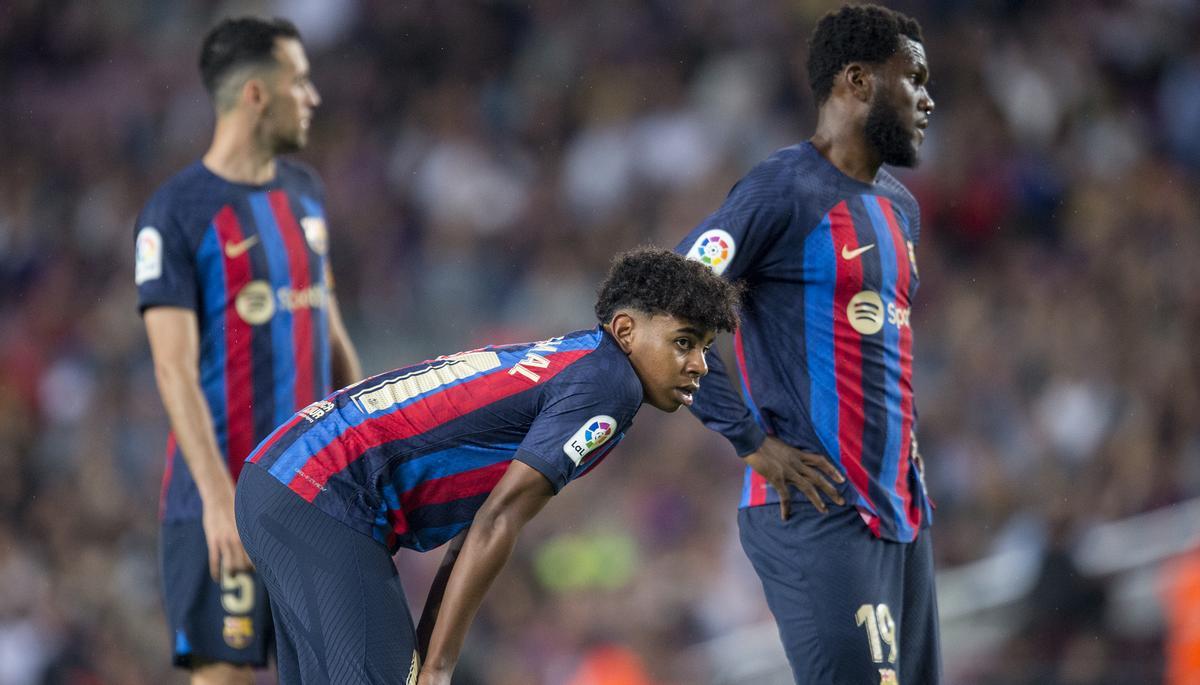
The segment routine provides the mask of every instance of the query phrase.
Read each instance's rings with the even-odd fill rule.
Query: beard
[[[303,150],[306,146],[308,132],[302,128],[298,120],[292,121],[290,126],[274,109],[271,103],[263,112],[262,132],[267,146],[274,155],[294,153]]]
[[[901,120],[897,110],[886,103],[877,90],[869,110],[865,125],[865,133],[868,144],[872,146],[880,156],[883,163],[900,167],[915,167],[918,161],[917,149],[913,142],[912,132]]]
[[[305,148],[307,141],[307,137],[306,132],[298,129],[291,131],[276,131],[272,137],[272,143],[271,148],[275,154],[286,154],[298,152]]]

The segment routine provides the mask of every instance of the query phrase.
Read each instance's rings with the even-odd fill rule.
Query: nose
[[[314,108],[320,105],[321,101],[320,95],[315,85],[310,83],[308,86],[308,91],[310,106]]]
[[[918,107],[920,111],[924,112],[927,116],[932,114],[935,108],[935,103],[933,99],[929,94],[927,90],[924,90],[922,99],[918,102]]]
[[[685,372],[690,376],[697,379],[705,376],[708,372],[708,367],[704,352],[699,349],[695,349],[688,357],[687,363],[685,365]]]

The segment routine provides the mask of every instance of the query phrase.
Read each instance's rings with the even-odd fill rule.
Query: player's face
[[[633,328],[629,335],[627,354],[643,386],[645,402],[663,411],[673,412],[683,405],[691,406],[695,392],[699,387],[699,379],[707,373],[708,369],[704,354],[711,345],[716,333],[712,331],[703,331],[689,322],[667,315],[653,315],[635,314]]]
[[[865,127],[866,138],[879,154],[883,162],[894,166],[911,167],[916,165],[930,115],[934,108],[934,103],[927,90],[929,74],[923,45],[903,36],[901,48],[884,65],[879,74],[878,87],[874,92]]]
[[[310,78],[309,63],[302,45],[297,39],[281,38],[276,41],[275,56],[279,66],[267,80],[271,96],[263,112],[262,129],[272,150],[277,153],[293,152],[304,148],[307,144],[308,132],[314,109],[320,104],[320,97]]]

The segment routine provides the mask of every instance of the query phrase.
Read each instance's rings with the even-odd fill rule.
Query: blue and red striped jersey
[[[323,193],[316,175],[304,166],[280,158],[275,180],[257,187],[225,181],[197,161],[167,181],[150,199],[137,220],[135,271],[140,311],[156,306],[184,307],[196,311],[199,329],[199,378],[212,415],[218,445],[235,481],[246,458],[257,443],[300,408],[328,394],[332,388],[326,274],[328,240],[323,208]],[[169,436],[160,513],[164,520],[198,519],[202,513],[199,493],[173,438]]]
[[[709,354],[710,376],[691,409],[706,425],[728,437],[741,457],[751,453],[769,433],[793,446],[828,456],[848,478],[842,494],[857,506],[874,534],[890,540],[911,541],[931,516],[924,486],[913,457],[916,413],[913,397],[910,310],[918,283],[914,247],[919,237],[919,213],[916,201],[900,182],[883,169],[871,185],[844,176],[808,142],[780,150],[757,166],[735,185],[721,207],[686,236],[676,249],[732,280],[745,280],[747,289],[734,344],[741,393],[729,381],[719,354]],[[747,466],[741,507],[778,503],[777,492]],[[793,487],[793,501],[808,501]]]
[[[643,387],[626,356],[609,334],[599,327],[539,342],[489,347],[443,357],[371,377],[304,408],[263,442],[249,459],[323,511],[384,544],[393,552],[402,547],[424,551],[440,546],[467,527],[514,458],[544,474],[555,492],[596,466],[624,436],[643,400]]]

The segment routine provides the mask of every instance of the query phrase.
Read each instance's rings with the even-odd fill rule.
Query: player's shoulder
[[[774,199],[794,209],[799,208],[802,212],[806,207],[820,205],[837,185],[836,178],[831,177],[830,166],[808,141],[779,149],[750,170],[740,184],[745,186],[744,190],[753,193],[764,200]]]
[[[640,404],[643,396],[641,383],[624,353],[614,339],[600,327],[578,331],[562,336],[563,341],[559,349],[563,351],[577,351],[584,352],[555,378],[555,392],[598,394],[606,395],[605,399],[621,407],[635,411]]]
[[[225,201],[224,182],[205,168],[199,160],[177,172],[158,186],[148,199],[142,210],[139,222],[139,229],[144,225],[153,225],[160,231],[187,230],[198,225],[205,225],[215,208]]]
[[[183,207],[198,197],[202,197],[211,190],[213,180],[217,180],[215,176],[206,170],[199,160],[180,170],[161,183],[149,198],[146,204],[147,208],[154,207]]]
[[[792,190],[798,172],[802,171],[807,161],[803,143],[779,149],[750,169],[739,184],[746,190],[757,189],[767,189],[783,193]]]

